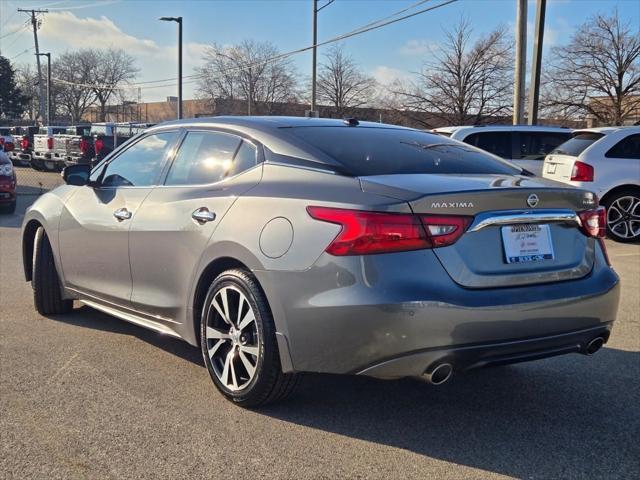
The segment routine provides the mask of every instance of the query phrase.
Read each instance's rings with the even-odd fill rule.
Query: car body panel
[[[148,196],[153,188],[93,188],[89,186],[77,187],[75,194],[68,199],[60,216],[59,233],[59,240],[62,269],[67,287],[93,295],[101,296],[106,300],[124,306],[130,306],[132,283],[128,249],[131,220],[121,221],[114,217],[114,211],[125,207],[135,216],[144,199]]]

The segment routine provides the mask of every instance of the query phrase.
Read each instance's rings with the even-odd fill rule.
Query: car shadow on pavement
[[[50,315],[46,318],[70,325],[113,333],[133,336],[145,342],[204,368],[203,360],[199,349],[188,344],[182,340],[141,327],[124,321],[110,315],[106,314],[87,306],[82,306],[73,310],[71,314],[57,315]]]
[[[524,364],[479,370],[455,375],[451,381],[438,387],[413,379],[386,381],[362,377],[314,374],[304,374],[294,394],[284,402],[254,410],[258,414],[303,426],[381,445],[403,449],[424,456],[519,478],[638,478],[640,474],[640,416],[637,409],[640,396],[640,352],[630,352],[605,347],[592,358],[575,354]],[[127,323],[88,307],[81,307],[68,315],[52,316],[48,318],[71,325],[132,336],[204,368],[199,350],[182,341]]]
[[[398,448],[445,461],[521,478],[587,478],[638,477],[640,466],[640,418],[638,414],[640,353],[604,348],[592,358],[575,354],[532,363],[479,370],[455,376],[448,384],[437,387],[416,380],[386,381],[356,377],[320,375],[306,375],[290,400],[258,410],[262,414],[300,425],[366,441]]]

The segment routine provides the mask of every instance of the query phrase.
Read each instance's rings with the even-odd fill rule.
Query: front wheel
[[[637,242],[640,238],[640,190],[630,189],[624,189],[617,193],[606,201],[607,233],[610,238],[622,243]]]
[[[201,320],[201,347],[205,363],[212,379],[218,389],[226,398],[243,407],[253,407],[277,401],[286,397],[294,389],[296,378],[295,374],[284,374],[281,367],[275,333],[275,327],[269,307],[263,292],[255,278],[246,271],[235,269],[224,272],[215,279],[209,290],[204,303]]]
[[[63,299],[61,285],[55,264],[52,249],[46,233],[43,227],[39,227],[36,233],[34,241],[32,273],[32,284],[35,308],[42,315],[69,313],[73,307],[73,301],[68,299]]]

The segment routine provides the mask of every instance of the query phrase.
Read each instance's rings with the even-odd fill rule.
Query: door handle
[[[215,220],[216,216],[213,212],[209,211],[207,207],[202,207],[195,210],[192,214],[192,219],[201,224]]]
[[[113,212],[114,217],[120,221],[127,220],[131,218],[132,217],[132,213],[128,210],[125,208],[120,208]]]

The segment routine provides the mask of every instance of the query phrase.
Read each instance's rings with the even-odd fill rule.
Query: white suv
[[[470,144],[487,151],[504,159],[508,160],[538,176],[542,176],[542,167],[545,156],[560,144],[571,138],[571,130],[567,128],[539,126],[523,126],[463,126],[435,128],[433,132]]]
[[[640,127],[603,127],[578,130],[573,133],[573,137],[558,147],[547,156],[544,162],[544,177],[593,191],[600,197],[600,201],[607,209],[607,229],[609,237],[622,242],[631,242],[640,240]]]

